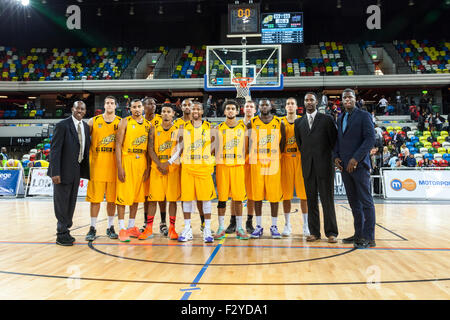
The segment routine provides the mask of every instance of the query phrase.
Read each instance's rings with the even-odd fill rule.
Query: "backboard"
[[[281,49],[281,45],[219,45],[217,46],[207,46],[206,51],[206,72],[204,82],[204,87],[205,91],[216,91],[237,90],[234,85],[232,79],[236,77],[246,77],[250,78],[251,90],[283,90],[283,80],[281,64],[282,60]]]

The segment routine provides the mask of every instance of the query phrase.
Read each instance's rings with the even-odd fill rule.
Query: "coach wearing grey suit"
[[[76,203],[80,181],[80,178],[89,179],[89,161],[90,133],[89,126],[82,120],[86,113],[86,105],[81,101],[76,101],[72,108],[72,116],[57,123],[51,144],[50,161],[47,175],[51,177],[54,185],[54,209],[57,220],[57,236],[56,243],[65,246],[71,246],[75,240],[69,233],[69,229],[72,225],[72,221]]]
[[[353,236],[343,239],[343,243],[354,243],[355,248],[375,247],[374,233],[375,225],[375,212],[373,200],[371,193],[370,174],[371,165],[370,158],[370,150],[375,146],[375,131],[371,115],[367,112],[359,109],[355,106],[356,102],[355,93],[352,89],[344,89],[342,96],[342,101],[345,111],[340,116],[337,121],[338,127],[338,137],[333,156],[335,164],[342,172],[342,177],[350,207],[354,218],[354,227],[355,231]]]
[[[337,131],[333,118],[331,116],[318,112],[316,108],[318,103],[316,94],[311,92],[306,94],[304,99],[306,114],[302,117],[295,120],[294,129],[296,140],[301,156],[302,171],[304,178],[308,209],[308,224],[311,235],[306,240],[312,242],[320,239],[320,219],[318,203],[318,194],[320,194],[320,200],[323,208],[324,224],[324,230],[329,243],[337,243],[338,230],[334,204],[334,167],[332,159],[332,152],[336,141]]]

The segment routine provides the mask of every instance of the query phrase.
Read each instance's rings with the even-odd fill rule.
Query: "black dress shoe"
[[[369,240],[367,240],[362,238],[355,241],[354,246],[355,248],[360,249],[368,248],[369,246]]]
[[[355,237],[353,234],[353,236],[346,238],[342,239],[342,242],[347,244],[352,243],[356,242],[355,241]]]
[[[376,243],[375,240],[369,240],[369,247],[376,247]]]
[[[71,241],[74,242],[75,242],[76,239],[72,236],[71,236],[70,232],[68,232],[68,236]]]
[[[58,235],[56,240],[56,244],[63,246],[73,246],[73,242],[71,238],[67,232],[66,234]]]

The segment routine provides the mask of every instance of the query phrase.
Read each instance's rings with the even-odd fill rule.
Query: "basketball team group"
[[[223,107],[226,120],[214,127],[203,118],[203,103],[186,98],[181,105],[183,115],[175,120],[174,106],[163,103],[160,114],[156,114],[156,102],[154,98],[134,99],[129,106],[130,116],[122,119],[115,114],[117,102],[114,96],[107,96],[104,101],[104,113],[91,118],[86,124],[83,120],[87,106],[81,101],[74,102],[72,116],[57,124],[52,141],[48,174],[54,183],[54,207],[57,220],[57,244],[71,246],[76,239],[69,234],[76,202],[77,182],[81,178],[89,179],[86,201],[90,202],[91,225],[85,239],[92,242],[97,238],[96,227],[101,204],[105,199],[108,225],[106,233],[109,238],[127,242],[132,238],[147,240],[154,236],[153,225],[158,206],[160,210],[160,233],[172,240],[184,242],[193,240],[192,215],[197,209],[200,215],[203,241],[209,244],[230,234],[241,240],[263,238],[262,206],[264,201],[269,202],[271,211],[270,236],[274,239],[291,236],[293,229],[291,222],[291,202],[295,194],[300,200],[300,207],[303,219],[303,234],[308,242],[320,241],[321,230],[318,194],[322,205],[324,233],[329,243],[337,243],[338,229],[334,204],[334,179],[335,167],[341,171],[354,221],[355,234],[342,240],[359,248],[374,247],[375,210],[371,194],[369,153],[375,143],[375,132],[370,114],[355,107],[355,91],[346,88],[341,95],[345,110],[336,122],[331,116],[317,112],[318,97],[313,91],[304,95],[305,115],[297,115],[297,100],[291,97],[286,100],[286,117],[274,116],[270,99],[260,99],[258,104],[251,100],[244,102],[244,119],[237,119],[241,107],[235,100],[225,100]],[[182,203],[184,227],[178,234],[175,227],[178,201]],[[218,226],[216,232],[211,229],[212,200],[217,198]],[[144,225],[141,229],[135,225],[139,202],[144,204]],[[280,201],[284,212],[284,226],[281,233],[278,229],[278,214]],[[225,215],[229,199],[231,215],[229,225],[225,226]],[[125,225],[125,209],[129,207],[128,225]],[[117,209],[118,233],[113,229]],[[247,218],[244,225],[243,217],[244,203],[247,210]],[[169,215],[169,227],[166,222],[167,208]]]

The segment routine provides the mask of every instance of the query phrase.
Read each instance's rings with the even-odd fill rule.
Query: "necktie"
[[[348,113],[346,113],[343,119],[342,129],[344,133],[345,132],[347,125]]]
[[[78,125],[77,129],[78,137],[80,145],[80,148],[78,158],[78,162],[81,163],[83,159],[83,151],[84,147],[82,143],[82,137],[81,126],[81,122],[79,122]]]
[[[309,124],[310,130],[312,127],[314,119],[313,116],[310,115],[309,118]]]

